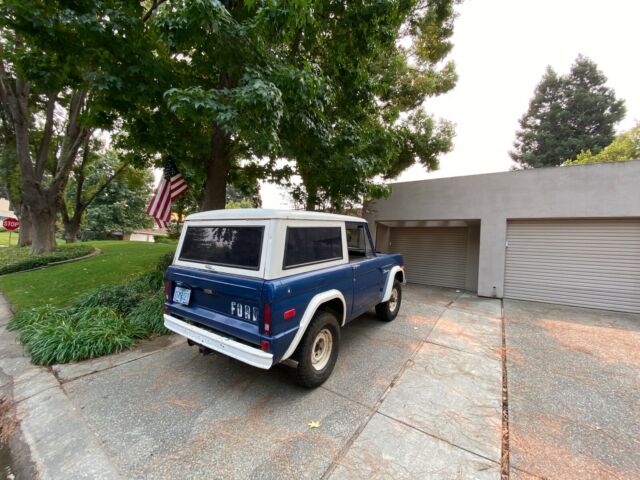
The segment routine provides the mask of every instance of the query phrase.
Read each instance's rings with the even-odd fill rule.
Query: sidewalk
[[[8,332],[5,327],[12,314],[8,304],[0,292],[0,394],[11,403],[18,426],[9,443],[18,478],[63,479],[110,479],[119,478],[115,468],[99,446],[95,436],[88,428],[63,391],[58,381],[49,369],[32,365],[24,354],[15,332]]]

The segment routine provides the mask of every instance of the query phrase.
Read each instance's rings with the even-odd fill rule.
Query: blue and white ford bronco
[[[402,256],[395,254],[380,254],[375,251],[366,221],[361,218],[315,212],[256,209],[230,209],[191,214],[186,220],[174,259],[165,276],[165,326],[206,351],[212,350],[259,368],[268,369],[281,361],[296,366],[297,381],[307,388],[317,387],[330,376],[338,355],[341,329],[345,324],[373,308],[381,320],[390,321],[397,317],[402,297],[401,286],[405,281]]]

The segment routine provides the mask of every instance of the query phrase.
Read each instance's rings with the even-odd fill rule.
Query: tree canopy
[[[384,192],[370,183],[377,176],[394,176],[417,160],[429,168],[437,168],[437,156],[451,147],[452,126],[437,122],[425,113],[423,103],[427,97],[446,92],[454,86],[457,77],[452,63],[443,63],[452,46],[449,39],[453,32],[454,0],[391,2],[337,2],[325,1],[283,2],[241,2],[200,0],[171,2],[160,6],[150,24],[167,55],[165,66],[173,82],[163,95],[168,110],[149,105],[127,123],[134,136],[147,131],[163,131],[165,148],[179,150],[174,156],[204,184],[200,205],[203,209],[224,207],[226,185],[243,177],[288,182],[298,174],[303,185],[290,183],[294,196],[312,208],[325,205],[340,209],[345,200],[361,200],[365,194]],[[277,159],[290,160],[285,165]]]
[[[626,111],[623,100],[617,99],[614,91],[605,85],[607,80],[595,63],[583,56],[578,56],[567,75],[558,75],[550,66],[537,86],[528,110],[521,119],[511,155],[512,159],[524,168],[533,168],[559,165],[583,151],[599,152],[612,142],[615,134],[615,126],[624,116]]]
[[[119,175],[105,184],[104,180],[105,176],[110,176],[118,164],[118,159],[110,154],[100,168],[93,169],[86,180],[92,187],[105,185],[100,195],[86,207],[82,229],[100,237],[114,231],[120,231],[127,233],[139,228],[152,227],[153,221],[146,213],[145,209],[152,190],[151,186],[153,178],[150,171],[129,169],[125,174]]]
[[[82,163],[83,145],[98,131],[108,132],[123,161],[138,167],[161,166],[166,158],[174,158],[188,182],[200,209],[225,208],[227,185],[237,186],[256,202],[255,192],[249,191],[261,180],[286,183],[309,208],[341,209],[347,204],[386,193],[374,180],[393,177],[417,160],[430,169],[436,168],[439,155],[451,148],[452,126],[429,117],[424,101],[452,89],[456,81],[455,67],[445,60],[451,49],[455,0],[352,1],[304,0],[275,2],[259,0],[143,0],[67,1],[61,0],[4,0],[0,5],[0,97],[2,108],[3,163],[20,184],[21,220],[33,226],[33,253],[53,250],[57,215],[67,213],[64,191]]]
[[[631,129],[615,137],[612,143],[599,152],[595,154],[588,150],[580,153],[575,159],[565,162],[565,165],[581,165],[595,163],[600,163],[633,160],[640,160],[640,123]]]
[[[82,145],[95,129],[113,129],[120,114],[135,105],[134,98],[145,93],[146,81],[140,81],[143,75],[154,72],[149,63],[154,59],[153,51],[144,34],[143,5],[134,0],[108,0],[100,2],[85,0],[70,2],[59,0],[4,0],[0,5],[0,101],[5,112],[3,120],[7,122],[15,143],[21,195],[23,222],[31,225],[33,236],[32,253],[39,253],[54,250],[56,220],[63,192]]]

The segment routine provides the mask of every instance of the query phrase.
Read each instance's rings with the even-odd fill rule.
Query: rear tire
[[[391,296],[389,300],[376,305],[376,312],[377,316],[380,320],[388,322],[394,320],[398,314],[401,305],[402,295],[401,283],[395,279],[392,288]]]
[[[296,372],[296,382],[306,388],[316,388],[326,381],[332,373],[338,356],[340,339],[340,328],[336,317],[331,313],[324,311],[318,311],[314,316],[298,348],[297,354],[298,364]]]

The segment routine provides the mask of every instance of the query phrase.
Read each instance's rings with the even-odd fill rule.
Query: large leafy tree
[[[120,231],[127,233],[139,228],[148,228],[153,225],[153,221],[146,213],[146,207],[152,189],[151,187],[153,178],[149,170],[135,170],[131,169],[124,174],[118,175],[104,187],[99,195],[88,206],[85,211],[82,224],[82,230],[92,235],[102,236],[114,231]],[[111,165],[111,170],[107,172],[94,170],[87,180],[91,185],[102,185],[106,175],[110,175],[118,163],[117,158],[111,157],[107,164]]]
[[[32,227],[32,253],[39,253],[55,249],[55,226],[58,209],[68,179],[81,147],[94,128],[112,128],[116,119],[115,110],[124,110],[132,104],[131,99],[143,93],[146,83],[143,77],[154,70],[148,66],[153,60],[153,50],[145,41],[144,22],[152,10],[145,10],[143,3],[131,0],[80,1],[50,0],[3,0],[0,5],[0,100],[15,141],[17,163],[19,167],[21,198]]]
[[[361,203],[364,197],[382,195],[386,188],[371,181],[377,176],[392,177],[417,161],[429,169],[437,168],[437,156],[451,148],[452,128],[448,123],[434,121],[424,110],[426,98],[449,91],[455,85],[456,75],[452,62],[442,64],[452,46],[449,39],[453,32],[454,1],[443,0],[426,2],[420,1],[375,3],[359,2],[345,4],[337,2],[321,2],[313,19],[298,28],[287,46],[293,62],[311,72],[318,71],[316,82],[302,81],[293,91],[309,91],[302,101],[285,102],[293,107],[285,111],[283,134],[287,156],[295,160],[295,170],[302,178],[302,185],[294,189],[294,199],[305,203],[307,209],[324,208],[339,210],[350,202]]]
[[[612,143],[599,152],[595,154],[588,150],[582,152],[573,160],[565,162],[565,165],[581,165],[595,163],[601,163],[634,160],[640,160],[640,123],[631,129],[616,136]]]
[[[83,146],[80,160],[73,167],[60,207],[60,213],[64,227],[64,237],[67,243],[72,243],[76,241],[86,212],[95,201],[108,194],[107,189],[111,183],[117,179],[122,179],[122,185],[126,187],[125,195],[129,195],[133,189],[140,187],[141,191],[131,195],[138,197],[142,194],[143,201],[149,193],[148,188],[148,181],[149,171],[134,168],[122,160],[118,152],[111,149],[105,149],[100,140],[95,138],[92,142],[89,137]],[[124,187],[114,190],[122,191]]]
[[[606,85],[607,79],[594,62],[583,56],[578,56],[568,75],[559,75],[549,67],[536,89],[528,110],[520,121],[520,126],[511,156],[514,161],[524,168],[534,168],[548,166],[556,166],[586,150],[597,153],[611,143],[615,134],[615,126],[625,115],[624,101],[617,98],[614,91]]]
[[[154,138],[152,132],[162,131],[163,138],[148,142],[151,151],[160,145],[182,163],[181,168],[195,173],[194,179],[204,178],[200,207],[204,209],[224,208],[226,185],[246,176],[248,183],[258,178],[287,181],[294,174],[300,175],[304,184],[293,192],[312,209],[325,201],[337,209],[348,199],[361,198],[366,192],[380,193],[383,189],[370,187],[370,180],[379,175],[392,176],[419,159],[429,168],[437,167],[437,155],[451,147],[451,127],[438,124],[422,111],[422,103],[429,96],[445,92],[456,83],[452,64],[438,67],[451,48],[453,0],[394,2],[341,2],[313,0],[291,2],[184,0],[161,5],[152,23],[154,33],[163,45],[171,87],[163,95],[172,117],[155,101],[126,122],[129,139]],[[281,168],[278,158],[290,159],[292,163]],[[401,38],[407,47],[399,46]]]
[[[16,152],[15,135],[10,121],[8,121],[9,112],[4,109],[0,111],[0,196],[8,199],[12,209],[15,211],[22,221],[19,233],[18,246],[27,246],[31,244],[30,223],[28,220],[28,212],[23,208],[22,197],[20,189],[20,176],[19,167],[17,163]]]

